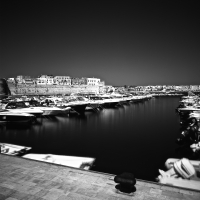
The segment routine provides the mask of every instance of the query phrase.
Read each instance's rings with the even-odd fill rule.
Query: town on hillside
[[[195,91],[199,92],[200,90],[200,85],[158,85],[134,86],[126,86],[128,85],[120,86],[109,86],[105,84],[105,81],[103,81],[98,78],[88,78],[84,77],[80,78],[76,77],[64,76],[43,75],[41,75],[36,78],[34,78],[30,76],[18,75],[18,76],[11,78],[7,78],[7,82],[12,85],[12,84],[16,86],[51,86],[79,86],[83,85],[92,86],[100,86],[106,88],[118,89],[123,88],[127,89],[131,91],[160,91],[164,92],[177,91]]]

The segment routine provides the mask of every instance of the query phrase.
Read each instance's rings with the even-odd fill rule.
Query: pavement
[[[174,200],[200,200],[200,192],[186,189],[168,186],[157,183],[137,179],[135,192],[129,194],[120,192],[115,188],[116,184],[114,181],[114,175],[84,170],[58,165],[31,160],[19,157],[0,154],[0,200],[132,200]]]

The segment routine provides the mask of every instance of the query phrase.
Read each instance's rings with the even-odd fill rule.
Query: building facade
[[[71,77],[69,76],[54,76],[54,84],[59,85],[71,85]]]
[[[18,75],[16,78],[17,83],[22,83],[20,84],[24,83],[25,78],[26,79],[30,79],[31,77],[30,76]]]
[[[190,90],[197,91],[200,89],[199,86],[200,85],[190,85],[189,89],[190,87]]]
[[[87,85],[99,85],[100,81],[100,79],[96,78],[87,78]]]
[[[36,84],[39,85],[53,85],[54,81],[53,76],[51,75],[40,75],[36,80]]]

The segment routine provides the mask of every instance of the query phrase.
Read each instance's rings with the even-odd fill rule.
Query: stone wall
[[[6,79],[2,78],[0,78],[0,99],[6,98],[7,96],[11,94],[11,91],[10,90],[7,82]]]
[[[102,92],[102,87],[100,86],[96,86],[80,85],[62,86],[55,85],[49,86],[41,86],[27,85],[23,85],[25,84],[19,85],[9,84],[9,87],[12,95],[53,95],[62,94],[81,93],[98,93]]]

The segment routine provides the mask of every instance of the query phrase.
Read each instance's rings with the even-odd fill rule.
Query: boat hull
[[[72,167],[84,169],[88,170],[89,169],[90,169],[93,164],[95,160],[94,158],[85,157],[67,156],[62,155],[46,154],[29,154],[22,156],[25,158],[32,159],[34,160],[46,162],[56,164]]]
[[[119,101],[107,101],[109,102],[104,102],[104,107],[107,108],[113,108],[117,106],[118,105],[120,105]]]
[[[35,122],[35,116],[31,114],[21,113],[4,112],[3,112],[1,112],[0,115],[0,122],[2,123],[13,124],[24,123],[28,123],[28,124],[33,122],[34,120]]]
[[[173,186],[178,187],[189,189],[196,190],[200,191],[200,179],[198,175],[200,173],[199,169],[200,161],[194,160],[189,160],[189,161],[193,167],[195,171],[195,174],[191,177],[189,179],[185,179],[178,177],[180,178],[176,178],[172,176],[161,176],[163,177],[159,179],[159,183],[160,183]],[[180,159],[171,158],[167,160],[165,164],[166,169],[170,170],[171,169],[173,168],[176,162],[180,160]],[[187,172],[188,174],[188,170],[187,168]]]
[[[22,146],[16,145],[5,143],[0,143],[0,153],[4,154],[17,156],[21,156],[27,153],[31,150],[31,147]]]
[[[72,110],[69,111],[72,112],[74,111],[78,113],[79,114],[84,114],[87,106],[89,104],[73,104],[75,105],[70,105],[70,106]]]

